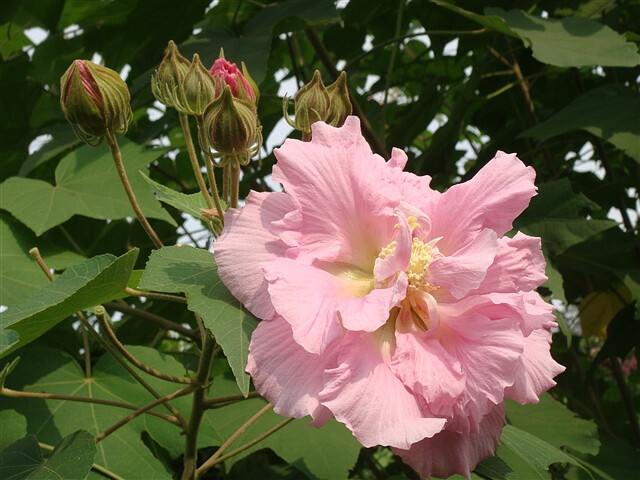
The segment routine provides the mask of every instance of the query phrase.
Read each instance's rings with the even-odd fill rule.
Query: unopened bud
[[[342,126],[347,118],[352,112],[352,105],[350,101],[346,80],[347,80],[347,74],[343,71],[334,83],[327,87],[330,99],[330,105],[327,118],[326,118],[325,122],[333,126],[338,127]]]
[[[225,156],[250,158],[252,151],[252,146],[261,139],[255,106],[251,102],[233,97],[230,86],[225,86],[222,94],[207,107],[204,116],[205,127],[209,136],[212,145],[216,151]]]
[[[308,135],[311,131],[311,125],[318,121],[325,121],[329,112],[330,102],[330,98],[326,88],[323,83],[320,72],[316,70],[311,81],[301,88],[295,96],[295,122],[291,121],[286,114],[286,103],[284,108],[285,114],[285,120],[294,128]]]
[[[108,132],[118,135],[123,135],[127,130],[132,118],[132,113],[130,105],[130,95],[126,84],[115,71],[84,60],[75,60],[61,78],[61,107],[66,118],[72,125],[79,138],[90,144],[98,144]]]
[[[180,102],[175,108],[182,113],[194,115],[202,115],[209,104],[213,101],[216,96],[216,83],[212,76],[202,63],[199,58],[198,54],[194,54],[191,64],[184,78]]]
[[[214,62],[210,70],[210,74],[215,78],[217,87],[216,96],[220,96],[225,86],[229,86],[233,96],[250,102],[257,103],[259,92],[257,87],[249,75],[245,65],[242,62],[242,74],[235,64],[228,61],[222,56]]]
[[[165,56],[151,80],[152,91],[156,99],[167,106],[174,107],[178,101],[178,92],[182,87],[183,80],[190,66],[190,62],[184,57],[179,52],[176,45],[173,41],[169,41],[168,47],[165,51]]]

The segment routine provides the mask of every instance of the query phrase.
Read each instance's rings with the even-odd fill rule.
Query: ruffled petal
[[[566,368],[554,361],[550,353],[551,333],[548,329],[541,329],[533,331],[525,340],[524,350],[519,362],[514,384],[505,390],[505,397],[510,398],[522,404],[531,403],[538,403],[540,395],[556,385],[553,378],[564,371]]]
[[[396,221],[393,210],[401,200],[400,192],[389,177],[390,168],[380,156],[374,155],[361,133],[359,120],[355,117],[348,117],[343,127],[335,128],[320,122],[312,124],[312,142],[304,142],[288,139],[281,148],[274,150],[278,161],[273,170],[273,179],[282,183],[288,194],[299,204],[300,218],[292,225],[282,222],[283,233],[288,228],[296,230],[300,235],[300,256],[329,262],[338,261],[355,265],[366,271],[372,271],[374,261],[381,249],[389,243]]]
[[[260,193],[251,191],[242,209],[230,209],[225,215],[225,227],[221,235],[214,244],[214,254],[220,278],[235,297],[246,306],[248,310],[259,318],[268,319],[275,314],[267,289],[268,284],[263,275],[262,267],[274,259],[284,256],[289,248],[272,230],[271,225],[281,219],[295,208],[295,204],[288,195],[281,193]]]
[[[473,295],[487,293],[510,293],[522,291],[528,292],[536,288],[547,280],[545,273],[545,261],[541,248],[541,239],[537,237],[531,237],[519,232],[512,238],[505,237],[498,239],[498,249],[493,263],[489,268],[485,277],[480,287],[469,294]]]
[[[444,419],[425,417],[418,405],[416,399],[393,373],[383,360],[381,352],[375,349],[371,334],[348,332],[340,346],[339,367],[325,370],[324,377],[325,388],[320,393],[321,403],[331,410],[337,420],[345,424],[365,447],[377,445],[394,446],[407,449],[414,443],[432,436],[441,430],[445,423]]]
[[[466,245],[447,256],[437,258],[430,263],[429,267],[430,281],[435,285],[447,288],[455,298],[462,298],[471,290],[478,288],[485,277],[488,268],[493,262],[498,246],[496,235],[491,229],[485,229]]]
[[[272,320],[261,322],[253,333],[249,349],[249,355],[246,371],[251,375],[257,391],[273,405],[275,412],[281,415],[299,418],[310,415],[317,421],[326,417],[327,411],[319,402],[318,395],[323,387],[323,370],[335,366],[336,359],[335,350],[324,352],[322,356],[309,353],[294,341],[290,325],[282,317],[277,316]]]
[[[268,290],[275,309],[292,327],[294,339],[310,353],[321,353],[333,342],[343,335],[343,327],[350,330],[375,331],[387,321],[391,309],[403,299],[406,293],[407,283],[406,275],[400,275],[395,283],[384,289],[373,289],[373,276],[357,277],[353,270],[344,270],[342,275],[334,274],[338,271],[335,266],[331,273],[323,269],[288,259],[278,259],[265,266],[265,275],[269,283]]]
[[[429,202],[422,207],[432,220],[432,238],[443,237],[442,241],[438,244],[442,252],[447,255],[466,244],[482,230],[488,228],[494,230],[499,238],[511,229],[513,220],[526,208],[537,189],[534,184],[535,172],[532,167],[527,167],[513,154],[499,153],[489,162],[469,181],[453,186],[434,201]]]
[[[459,318],[449,316],[445,308],[440,308],[440,325],[437,333],[441,343],[448,353],[459,360],[465,375],[465,388],[455,407],[456,428],[462,431],[476,431],[481,420],[495,405],[503,402],[505,389],[513,384],[518,366],[518,361],[524,349],[524,341],[521,331],[513,321],[506,319],[493,320],[477,314]]]
[[[428,332],[422,335],[407,333],[396,332],[396,348],[390,366],[391,370],[414,394],[422,396],[428,406],[429,411],[438,416],[449,416],[453,414],[453,406],[465,387],[465,381],[461,363],[458,359],[450,355],[442,346],[437,338]]]
[[[493,456],[495,449],[499,443],[499,437],[505,424],[504,405],[496,405],[481,421],[478,433],[463,434],[446,429],[432,437],[413,444],[410,449],[404,450],[392,448],[393,452],[398,455],[409,465],[420,474],[421,478],[427,479],[431,477],[446,478],[456,473],[469,478],[472,471],[481,460]]]

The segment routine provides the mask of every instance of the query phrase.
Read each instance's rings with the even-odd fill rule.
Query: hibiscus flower
[[[316,427],[333,417],[345,424],[365,447],[388,445],[422,476],[468,475],[480,460],[492,455],[505,422],[504,398],[532,404],[555,383],[552,378],[564,369],[549,354],[554,309],[533,290],[546,280],[540,239],[524,235],[504,236],[536,192],[534,171],[512,154],[498,153],[474,178],[440,193],[430,188],[430,177],[402,172],[408,157],[396,148],[387,162],[373,153],[361,134],[359,120],[350,116],[341,129],[315,122],[310,143],[289,139],[275,153],[278,161],[273,170],[273,180],[281,182],[286,193],[249,193],[244,208],[227,211],[223,233],[215,244],[215,255],[221,280],[252,313],[262,319],[252,336],[247,369],[258,391],[273,404],[276,413],[299,418],[310,414]]]

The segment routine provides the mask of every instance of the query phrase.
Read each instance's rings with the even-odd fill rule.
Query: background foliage
[[[537,171],[538,194],[514,227],[542,238],[549,280],[540,291],[555,303],[560,330],[554,335],[553,356],[568,369],[537,406],[507,405],[508,422],[496,457],[480,463],[473,476],[495,479],[562,478],[632,478],[638,471],[640,389],[635,364],[640,334],[640,318],[634,302],[640,300],[640,244],[637,219],[640,176],[640,4],[633,0],[493,0],[489,2],[431,0],[283,0],[158,1],[6,0],[0,9],[1,103],[0,304],[9,309],[0,316],[0,350],[5,366],[1,378],[8,389],[123,401],[140,406],[155,399],[97,344],[91,344],[90,371],[82,368],[84,347],[73,312],[102,304],[121,319],[114,324],[119,338],[147,364],[177,376],[195,370],[197,350],[186,336],[170,335],[150,319],[149,313],[195,328],[192,311],[200,314],[223,348],[215,361],[213,391],[220,396],[250,392],[250,382],[244,371],[248,338],[256,323],[221,286],[209,253],[201,249],[170,247],[150,254],[153,246],[136,221],[112,167],[106,145],[95,148],[80,144],[59,109],[59,78],[73,60],[97,58],[126,77],[131,92],[134,121],[121,148],[138,200],[165,244],[183,243],[210,248],[207,230],[179,210],[197,213],[200,206],[168,192],[163,186],[191,195],[197,191],[176,113],[154,103],[149,82],[169,40],[175,40],[185,57],[197,52],[208,67],[223,46],[227,60],[245,63],[261,90],[259,113],[268,147],[244,172],[240,193],[271,188],[268,176],[275,159],[271,151],[290,131],[280,122],[282,95],[294,93],[318,68],[329,85],[343,69],[373,150],[385,157],[394,145],[409,154],[408,170],[433,176],[432,186],[441,189],[469,178],[499,150],[514,152]],[[153,416],[140,416],[96,445],[90,440],[129,412],[109,406],[67,401],[0,397],[0,477],[7,478],[120,478],[169,478],[180,473],[184,441],[177,429]],[[209,478],[413,478],[413,474],[385,448],[362,449],[339,423],[312,430],[303,418],[208,472]],[[205,459],[265,403],[254,398],[207,412],[198,442]],[[189,310],[167,301],[125,295],[126,285],[186,295]],[[231,446],[231,450],[283,420],[271,412]],[[58,278],[52,285],[27,252],[36,245]],[[170,383],[142,374],[160,394],[172,393]],[[172,403],[186,416],[191,403],[183,396]],[[186,277],[179,267],[186,264],[197,274]]]

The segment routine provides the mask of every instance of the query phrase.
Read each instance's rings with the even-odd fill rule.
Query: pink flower
[[[222,82],[216,82],[216,98],[220,95],[225,85],[229,86],[234,97],[240,97],[252,101],[256,101],[256,94],[253,88],[247,79],[237,67],[235,63],[230,62],[223,58],[217,58],[209,71],[214,78],[220,78]]]
[[[364,446],[387,445],[425,478],[459,473],[467,477],[480,460],[492,455],[505,422],[503,400],[509,397],[521,403],[537,403],[539,395],[554,385],[553,377],[565,369],[550,358],[550,327],[554,326],[552,308],[533,290],[546,280],[539,239],[518,233],[512,238],[503,236],[536,193],[533,168],[527,167],[514,155],[500,152],[471,180],[440,193],[429,188],[430,179],[402,171],[408,158],[396,148],[388,162],[373,154],[362,136],[358,119],[350,116],[341,129],[315,122],[310,144],[288,139],[276,153],[278,160],[272,178],[282,183],[286,193],[250,193],[243,210],[230,209],[225,218],[225,228],[214,249],[221,280],[252,313],[263,319],[252,336],[248,367],[258,391],[274,404],[276,413],[297,418],[310,414],[316,427],[333,417],[347,426]]]

